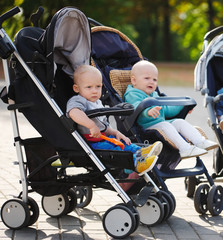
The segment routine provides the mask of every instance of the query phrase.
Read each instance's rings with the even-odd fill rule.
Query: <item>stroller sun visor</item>
[[[219,57],[223,57],[223,34],[221,34],[213,39],[207,47],[199,59],[195,67],[194,74],[194,79],[195,79],[194,83],[194,87],[196,91],[200,91],[202,88],[206,88],[207,86],[208,76],[207,71],[209,63],[212,58],[217,56]]]
[[[65,73],[72,77],[75,69],[78,65],[85,64],[90,64],[91,46],[91,37],[90,28],[88,20],[84,14],[77,9],[67,8],[62,10],[59,15],[57,21],[55,25],[54,36],[54,61],[59,64],[63,65],[63,69]]]
[[[118,59],[118,62],[122,62],[121,66],[129,66],[137,61],[138,61],[143,58],[140,51],[132,42],[132,41],[119,31],[115,29],[108,27],[103,26],[99,26],[97,27],[93,27],[92,30],[92,56],[95,61],[100,60],[101,64],[103,65],[103,64],[117,67],[117,61],[113,61]]]

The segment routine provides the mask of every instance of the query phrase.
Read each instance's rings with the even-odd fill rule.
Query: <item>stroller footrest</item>
[[[154,168],[153,171],[155,171],[158,176],[164,178],[170,178],[174,177],[175,178],[179,177],[183,177],[199,175],[206,173],[207,173],[207,170],[205,166],[199,157],[196,158],[197,161],[195,167],[191,168],[181,169],[168,170],[168,172],[167,172],[160,170],[159,171]]]
[[[135,202],[135,204],[139,207],[141,207],[146,204],[147,201],[149,196],[150,196],[153,188],[153,186],[147,186],[143,187],[137,196],[134,202]]]

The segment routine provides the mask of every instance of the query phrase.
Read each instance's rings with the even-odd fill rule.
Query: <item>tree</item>
[[[56,0],[52,1],[38,0],[33,1],[27,0],[9,0],[0,2],[1,14],[14,6],[19,6],[23,12],[17,15],[13,18],[8,20],[4,23],[4,27],[12,38],[17,31],[23,27],[30,25],[30,15],[37,10],[39,6],[43,6],[45,10],[40,22],[40,27],[45,28],[49,24],[52,17],[59,9],[68,6],[73,6],[77,7],[89,17],[101,22],[102,24],[116,28],[128,36],[140,49],[144,56],[153,61],[196,61],[199,57],[203,41],[203,37],[207,31],[221,25],[223,21],[222,11],[223,11],[222,1],[218,0],[194,0],[190,1],[184,0],[111,0]]]

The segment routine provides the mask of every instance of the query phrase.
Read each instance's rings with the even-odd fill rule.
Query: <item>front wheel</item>
[[[164,216],[164,207],[160,200],[157,198],[153,196],[149,196],[147,202],[141,207],[137,207],[138,213],[139,211],[140,219],[141,223],[146,224],[144,225],[152,226],[159,223],[163,220]]]
[[[207,211],[208,210],[207,205],[207,200],[209,191],[209,187],[210,188],[208,184],[203,184],[199,185],[195,192],[194,197],[194,205],[197,212],[201,214],[205,214]]]
[[[195,195],[194,194],[196,187],[197,183],[197,179],[196,176],[188,176],[190,177],[185,177],[185,188],[187,192],[187,197],[191,198]]]
[[[28,196],[28,201],[27,203],[30,214],[30,219],[27,225],[27,226],[31,226],[32,225],[38,220],[39,214],[39,207],[35,200],[33,198],[29,197]]]
[[[74,190],[77,197],[77,208],[83,208],[85,207],[91,202],[93,194],[92,187],[88,186],[75,186],[77,187],[73,187],[73,191]]]
[[[104,216],[103,217],[103,226],[106,233],[112,237],[117,239],[121,239],[129,236],[136,228],[136,219],[134,214],[128,207],[121,204],[112,207],[106,211]]]
[[[59,217],[67,214],[70,205],[68,195],[64,193],[62,194],[60,194],[52,196],[43,196],[42,199],[42,207],[45,213],[50,216],[53,217]]]
[[[27,204],[20,199],[12,199],[7,201],[3,204],[3,205],[1,209],[1,217],[3,222],[8,228],[16,230],[16,229],[20,229],[27,226],[30,220],[30,212]]]

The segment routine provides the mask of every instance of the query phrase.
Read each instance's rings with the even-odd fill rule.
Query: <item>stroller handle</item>
[[[204,39],[204,40],[208,40],[213,38],[219,34],[219,33],[223,32],[223,26],[219,26],[221,27],[218,27],[212,30],[205,34]]]
[[[15,7],[13,8],[7,12],[0,16],[0,28],[2,28],[2,23],[9,18],[10,18],[16,14],[20,12],[20,11],[19,7]]]

